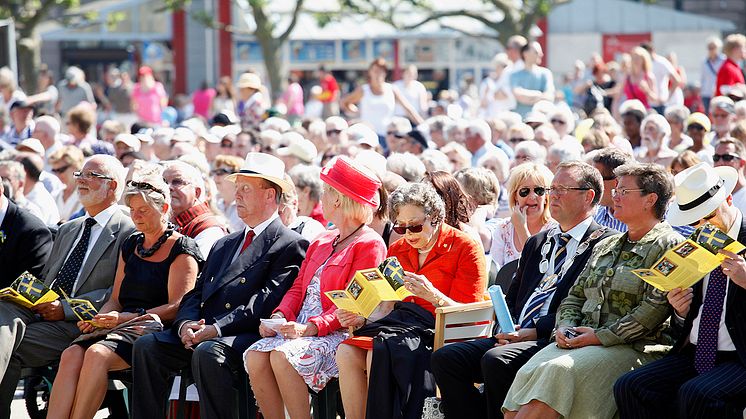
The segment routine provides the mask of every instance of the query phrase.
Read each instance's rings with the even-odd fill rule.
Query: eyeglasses
[[[557,119],[551,119],[550,123],[555,124],[565,125],[567,123],[563,120]]]
[[[527,140],[524,138],[511,138],[510,137],[509,142],[513,143],[517,143],[522,142]]]
[[[71,166],[72,165],[67,165],[57,168],[53,168],[50,170],[54,173],[59,174],[63,173],[68,170]]]
[[[534,187],[533,189],[528,187],[523,187],[525,188],[520,188],[518,191],[518,195],[523,198],[527,197],[532,190],[538,196],[544,196],[545,194],[548,190],[548,188],[540,187]]]
[[[149,183],[145,182],[139,182],[130,180],[127,183],[128,188],[135,189],[145,190],[149,190],[160,194],[165,197],[165,193],[163,191]]]
[[[717,214],[717,210],[713,211],[713,212],[706,216],[701,219],[689,224],[689,226],[693,227],[697,227],[702,221],[706,221],[711,219],[715,217]]]
[[[612,197],[620,196],[622,197],[627,195],[628,193],[633,192],[645,192],[645,190],[640,188],[630,189],[612,188],[611,191]]]
[[[686,128],[689,130],[704,131],[704,127],[700,125],[696,124],[691,124]]]
[[[211,175],[214,176],[226,175],[235,173],[235,172],[229,169],[223,168],[218,168],[220,169],[215,169],[210,172]]]
[[[406,226],[394,225],[393,229],[397,234],[402,235],[406,234],[407,230],[408,230],[413,233],[419,233],[423,231],[424,223],[424,222],[421,224]]]
[[[229,141],[222,141],[220,145],[221,148],[233,148],[233,142]]]
[[[405,137],[404,135],[394,131],[391,131],[387,132],[387,135],[393,136],[396,138],[397,138],[401,139]]]
[[[95,172],[91,171],[86,173],[79,171],[77,171],[73,173],[73,177],[80,179],[89,180],[94,178],[98,179],[107,180],[113,180],[113,178],[112,177]]]
[[[588,187],[571,187],[558,185],[558,186],[553,187],[548,189],[549,194],[553,195],[562,196],[566,195],[570,190],[579,190],[584,191],[592,189]]]
[[[185,180],[180,178],[175,178],[170,181],[164,178],[164,182],[170,186],[177,188],[183,187],[184,186],[188,184],[189,183]]]
[[[326,132],[327,136],[336,135],[338,135],[343,131],[338,129],[333,129],[331,130],[327,130]]]
[[[725,162],[730,162],[734,160],[741,160],[741,157],[735,154],[729,153],[727,154],[713,154],[713,162],[718,162],[721,160]]]

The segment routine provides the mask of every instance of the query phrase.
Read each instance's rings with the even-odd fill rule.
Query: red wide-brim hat
[[[359,168],[351,161],[344,156],[339,156],[328,163],[321,171],[320,178],[339,192],[361,204],[369,206],[375,209],[379,206],[378,191],[382,184],[374,175],[368,174]]]

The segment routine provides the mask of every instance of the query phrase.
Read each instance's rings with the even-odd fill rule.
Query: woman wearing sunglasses
[[[76,180],[73,173],[82,169],[84,161],[84,156],[80,149],[74,146],[64,146],[52,154],[49,158],[49,162],[51,170],[64,185],[64,189],[57,197],[56,202],[60,215],[60,223],[65,222],[69,220],[72,215],[77,213],[82,209],[82,205],[79,200],[76,185]]]
[[[498,269],[511,261],[518,259],[525,243],[530,236],[558,225],[555,221],[550,218],[548,202],[548,191],[554,175],[543,165],[530,162],[519,165],[513,169],[507,183],[508,197],[511,215],[498,221],[493,233],[489,253],[496,264]]]
[[[444,223],[445,209],[443,201],[431,185],[424,183],[407,183],[396,189],[389,198],[390,214],[395,223],[393,230],[403,237],[391,245],[388,255],[397,257],[404,271],[405,288],[415,295],[387,307],[379,307],[379,320],[373,321],[343,310],[337,310],[341,325],[357,328],[355,341],[345,341],[338,349],[336,358],[340,373],[340,385],[346,417],[353,419],[372,418],[421,418],[424,399],[434,394],[434,381],[429,369],[429,359],[433,342],[435,322],[434,315],[435,308],[474,302],[482,300],[487,281],[483,253],[478,243],[465,233]],[[390,368],[393,362],[397,368]]]

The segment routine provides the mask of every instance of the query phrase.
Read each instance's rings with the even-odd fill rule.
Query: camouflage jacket
[[[605,347],[620,344],[634,344],[635,349],[642,350],[646,344],[671,343],[662,333],[664,323],[671,314],[671,308],[664,293],[643,281],[631,272],[634,269],[651,267],[668,249],[685,240],[667,222],[661,222],[652,229],[628,251],[622,251],[627,237],[627,233],[616,235],[600,241],[594,248],[588,262],[558,309],[557,326],[586,326],[594,329],[598,338]]]

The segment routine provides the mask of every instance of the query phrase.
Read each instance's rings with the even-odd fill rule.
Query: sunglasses
[[[527,140],[524,138],[511,138],[510,137],[509,142],[513,143],[517,143],[522,142]]]
[[[400,235],[404,235],[407,231],[408,230],[413,233],[419,233],[423,231],[424,224],[424,220],[423,223],[415,225],[405,226],[396,225],[392,228],[396,233]],[[431,225],[436,226],[432,222]]]
[[[147,190],[155,192],[165,197],[165,193],[151,184],[146,182],[139,182],[131,180],[127,182],[127,186],[132,189]]]
[[[704,127],[700,125],[696,124],[691,124],[686,128],[689,130],[704,131]]]
[[[229,141],[222,141],[220,147],[223,148],[233,148],[233,143]]]
[[[235,173],[235,172],[229,169],[223,168],[218,168],[220,169],[215,169],[210,172],[211,176],[226,175],[231,174]]]
[[[555,119],[551,119],[550,123],[551,122],[553,124],[559,124],[564,125],[567,123],[563,120]]]
[[[336,135],[338,135],[343,131],[338,129],[334,129],[332,130],[327,130],[326,132],[327,136]]]
[[[53,168],[50,170],[54,173],[59,174],[63,173],[68,170],[71,166],[70,165],[66,165],[58,168]]]
[[[689,226],[693,227],[697,227],[701,222],[701,221],[705,220],[706,221],[711,219],[715,217],[717,214],[716,215],[717,210],[715,211],[714,211],[707,216],[706,216],[701,219],[689,224]]]
[[[540,187],[534,187],[533,189],[526,187],[522,188],[521,187],[518,191],[519,196],[524,198],[528,196],[532,190],[538,196],[544,196],[545,194],[548,190],[548,188]]]
[[[733,154],[728,153],[730,154],[713,154],[713,162],[720,162],[718,161],[730,162],[734,160],[741,160],[740,156]]]

